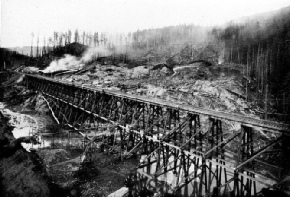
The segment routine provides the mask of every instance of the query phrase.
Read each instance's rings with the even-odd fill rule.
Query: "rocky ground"
[[[54,78],[85,86],[99,87],[115,91],[122,91],[128,94],[142,95],[151,98],[158,98],[177,103],[190,105],[196,107],[245,115],[258,118],[264,118],[264,110],[259,107],[254,98],[252,102],[246,102],[245,90],[241,85],[241,74],[243,71],[243,66],[230,64],[220,65],[210,65],[200,62],[187,65],[177,66],[172,69],[167,64],[149,65],[145,65],[136,67],[129,69],[127,64],[107,65],[102,65],[94,62],[77,72],[71,73],[57,73]],[[272,112],[275,110],[268,106],[268,112]],[[275,118],[268,115],[268,119],[276,120]]]
[[[254,113],[247,104],[243,95],[243,91],[240,85],[240,74],[243,67],[237,66],[225,66],[215,65],[209,66],[203,63],[194,63],[174,70],[167,67],[166,65],[157,67],[151,66],[139,66],[129,70],[125,65],[115,66],[117,65],[101,65],[99,64],[91,65],[89,69],[78,73],[70,74],[57,74],[55,78],[79,84],[84,84],[90,86],[100,87],[118,91],[123,91],[129,94],[136,94],[154,98],[154,97],[176,102],[176,103],[189,104],[193,106],[212,109],[219,111],[226,111],[236,113],[253,115]]]

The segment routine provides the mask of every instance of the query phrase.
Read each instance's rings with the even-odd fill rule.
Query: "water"
[[[35,149],[44,148],[66,148],[68,147],[77,149],[81,149],[83,145],[82,142],[82,136],[76,133],[71,134],[69,138],[69,134],[64,132],[55,134],[39,133],[38,130],[39,126],[37,120],[32,116],[11,111],[11,110],[7,109],[4,103],[0,102],[0,111],[5,117],[9,118],[8,124],[14,127],[12,131],[14,138],[17,139],[23,137],[32,136],[36,137],[39,144],[25,143],[21,143],[24,149],[26,149],[29,153],[31,148]]]

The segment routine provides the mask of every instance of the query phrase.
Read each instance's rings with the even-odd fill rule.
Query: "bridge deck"
[[[156,98],[149,98],[144,96],[122,93],[124,92],[110,90],[101,88],[93,87],[87,84],[78,84],[50,78],[41,76],[38,76],[27,74],[28,76],[37,78],[54,82],[77,87],[97,92],[104,92],[107,94],[138,101],[141,102],[157,105],[165,106],[169,108],[173,108],[178,109],[196,114],[205,115],[216,119],[232,121],[240,123],[244,125],[250,125],[256,127],[260,127],[269,131],[282,133],[290,135],[290,125],[272,121],[259,119],[242,115],[225,112],[216,111],[208,109],[201,108],[195,107],[188,105],[175,103]]]

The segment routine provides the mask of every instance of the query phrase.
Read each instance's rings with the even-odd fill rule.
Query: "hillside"
[[[290,6],[277,11],[246,17],[240,20],[231,21],[226,28],[215,28],[212,32],[218,42],[224,43],[224,53],[223,60],[226,62],[231,62],[245,65],[244,74],[244,84],[248,83],[248,87],[251,87],[252,94],[256,95],[255,98],[261,106],[264,106],[266,93],[270,94],[268,97],[269,102],[273,104],[279,113],[289,114],[290,86],[289,75],[290,77],[290,58],[289,54],[290,50]]]

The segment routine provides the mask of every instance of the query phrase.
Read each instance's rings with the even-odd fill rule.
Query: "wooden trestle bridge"
[[[41,93],[46,99],[53,114],[60,123],[69,127],[82,134],[86,139],[85,154],[90,155],[98,135],[94,136],[86,135],[87,131],[98,131],[99,124],[107,123],[111,125],[108,129],[109,133],[114,133],[115,139],[114,147],[119,146],[118,150],[124,159],[132,154],[143,155],[139,168],[146,169],[150,166],[154,166],[154,170],[143,170],[142,172],[149,180],[156,180],[169,173],[176,177],[171,185],[173,191],[185,191],[185,187],[191,187],[192,196],[199,196],[220,195],[231,192],[235,196],[256,196],[260,189],[271,185],[270,179],[278,181],[288,172],[285,166],[288,162],[285,154],[289,154],[289,139],[290,129],[288,125],[253,118],[246,116],[197,108],[190,106],[176,104],[162,100],[135,95],[130,95],[117,91],[113,91],[84,86],[35,75],[26,75],[24,81],[30,87]]]

